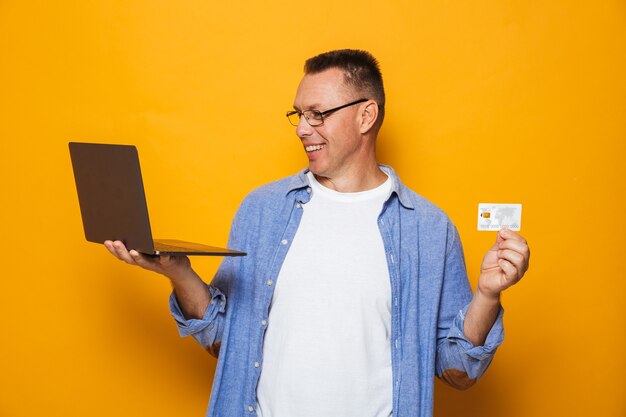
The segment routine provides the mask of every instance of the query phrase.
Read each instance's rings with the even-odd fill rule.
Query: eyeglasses
[[[286,115],[290,123],[294,126],[298,126],[302,116],[303,116],[309,125],[313,127],[323,125],[324,121],[324,117],[329,115],[341,109],[360,103],[370,100],[366,98],[363,98],[325,111],[313,110],[306,110],[301,112],[296,110],[290,111],[286,113]]]

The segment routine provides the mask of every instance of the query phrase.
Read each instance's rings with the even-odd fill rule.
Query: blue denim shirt
[[[463,334],[464,315],[473,296],[467,277],[461,243],[456,229],[444,212],[404,186],[391,167],[381,165],[381,169],[391,177],[393,184],[392,193],[383,206],[378,222],[386,253],[391,283],[392,316],[391,321],[393,396],[393,417],[432,417],[434,377],[449,369],[463,370],[471,378],[479,378],[489,365],[496,349],[503,342],[502,311],[489,333],[484,346],[474,346]],[[229,239],[229,247],[248,252],[246,257],[225,257],[208,289],[213,298],[202,319],[185,320],[173,294],[170,298],[170,308],[182,336],[191,335],[210,353],[220,349],[207,416],[216,417],[255,416],[256,388],[263,365],[263,337],[269,322],[269,308],[278,275],[302,217],[302,206],[310,200],[312,191],[303,172],[264,186],[250,193],[243,201],[234,219]]]

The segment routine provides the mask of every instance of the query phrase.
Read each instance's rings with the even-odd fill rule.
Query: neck
[[[321,176],[314,174],[318,182],[325,187],[336,191],[344,193],[366,191],[378,187],[386,181],[387,175],[381,171],[376,161],[374,159],[370,164],[354,169],[347,170],[344,175],[333,176],[333,178]]]

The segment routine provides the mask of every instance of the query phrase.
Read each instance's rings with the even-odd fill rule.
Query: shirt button
[[[273,284],[273,280],[269,279],[267,282],[267,285],[270,286]]]
[[[296,205],[296,209],[297,207],[298,209],[302,207],[301,203],[297,203]]]
[[[253,412],[254,411],[254,407],[252,406],[248,406],[248,410],[249,412]]]
[[[260,364],[257,360],[254,364],[255,369],[256,368],[259,368]]]
[[[312,191],[311,187],[307,187],[306,191],[308,192],[306,193],[311,193]]]
[[[282,245],[285,245],[289,242],[285,239],[283,239],[281,242]]]
[[[266,326],[267,324],[267,320],[262,320],[261,322],[262,326]]]

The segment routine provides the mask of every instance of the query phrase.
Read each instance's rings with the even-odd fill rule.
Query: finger
[[[114,256],[117,257],[117,254],[113,246],[113,242],[109,240],[104,241],[104,243],[105,248]]]
[[[113,241],[113,248],[117,257],[122,260],[130,264],[135,264],[134,260],[133,259],[130,255],[123,242],[119,241],[115,241],[114,243]]]
[[[506,239],[499,245],[499,249],[503,250],[506,249],[512,250],[525,255],[529,253],[529,248],[527,243],[521,241],[510,239]]]
[[[523,242],[526,243],[526,240],[519,234],[514,231],[511,230],[506,228],[504,228],[499,231],[498,236],[501,236],[503,240],[507,240],[510,239]]]
[[[123,261],[124,259],[121,258],[115,246],[115,242],[108,240],[104,242],[104,245],[111,254],[119,260]]]
[[[515,251],[511,250],[498,250],[498,258],[506,260],[513,264],[517,268],[522,268],[525,263],[525,259],[523,255]]]
[[[501,231],[497,233],[496,237],[496,241],[494,245],[494,247],[499,247],[499,245],[505,241],[505,238],[503,237],[502,230]]]
[[[154,270],[159,258],[158,256],[154,259],[150,257],[144,255],[133,249],[129,251],[129,255],[133,260],[135,264],[145,269]]]
[[[498,264],[504,273],[505,275],[505,280],[511,285],[517,282],[519,277],[518,271],[516,267],[508,261],[504,259],[498,260]]]
[[[528,269],[528,263],[527,259],[520,255],[519,253],[510,251],[503,251],[501,257],[500,255],[499,260],[504,260],[508,262],[516,268],[517,272],[517,279],[520,280]]]

